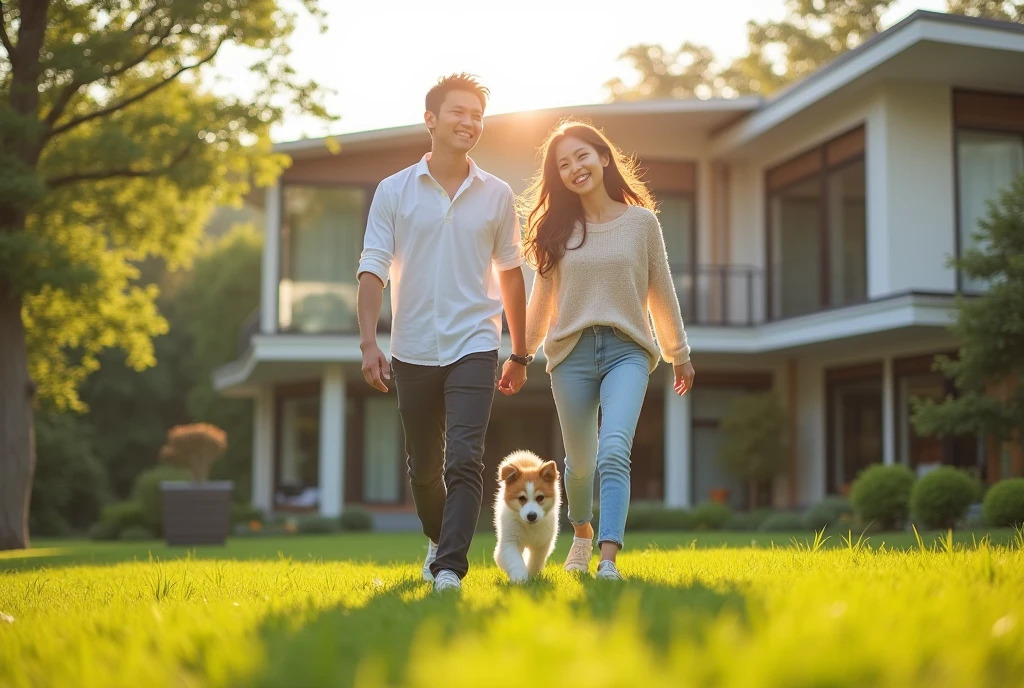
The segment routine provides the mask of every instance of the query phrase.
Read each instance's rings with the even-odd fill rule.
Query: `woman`
[[[537,272],[527,312],[527,351],[534,354],[543,342],[566,453],[564,476],[569,518],[576,534],[564,567],[570,571],[588,571],[593,544],[592,509],[595,469],[601,473],[598,579],[622,580],[614,562],[621,547],[629,501],[631,448],[649,377],[661,357],[674,366],[674,391],[681,396],[691,388],[694,374],[661,229],[650,193],[638,177],[634,162],[628,159],[594,127],[569,120],[553,131],[545,142],[541,169],[525,197],[526,225],[524,246],[528,260]],[[598,436],[598,409],[601,413],[601,430]]]

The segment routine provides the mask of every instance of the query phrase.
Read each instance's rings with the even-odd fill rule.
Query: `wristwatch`
[[[533,355],[528,355],[524,357],[516,355],[514,353],[509,356],[509,360],[520,364],[524,366],[527,366],[533,361],[534,357]]]

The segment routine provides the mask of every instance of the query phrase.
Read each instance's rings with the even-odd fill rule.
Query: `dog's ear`
[[[514,480],[519,476],[519,469],[515,465],[509,464],[501,466],[500,473],[500,480],[503,482]]]
[[[543,463],[540,470],[540,475],[542,479],[548,482],[556,482],[558,474],[557,465],[554,461],[549,460]]]

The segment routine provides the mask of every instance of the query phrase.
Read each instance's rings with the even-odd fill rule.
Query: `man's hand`
[[[498,383],[498,389],[507,396],[515,395],[520,390],[527,380],[527,367],[519,363],[509,360],[503,364],[502,376]]]
[[[673,387],[676,393],[681,396],[687,392],[692,388],[695,371],[690,361],[685,363],[673,366],[674,376],[674,383]]]
[[[383,381],[391,379],[391,371],[389,361],[376,343],[361,345],[363,353],[361,370],[365,381],[372,387],[382,392],[388,392],[388,388]]]

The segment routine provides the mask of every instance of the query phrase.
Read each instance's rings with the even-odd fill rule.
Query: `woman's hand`
[[[678,395],[682,396],[692,388],[695,371],[690,361],[673,366],[674,376],[674,389]]]

